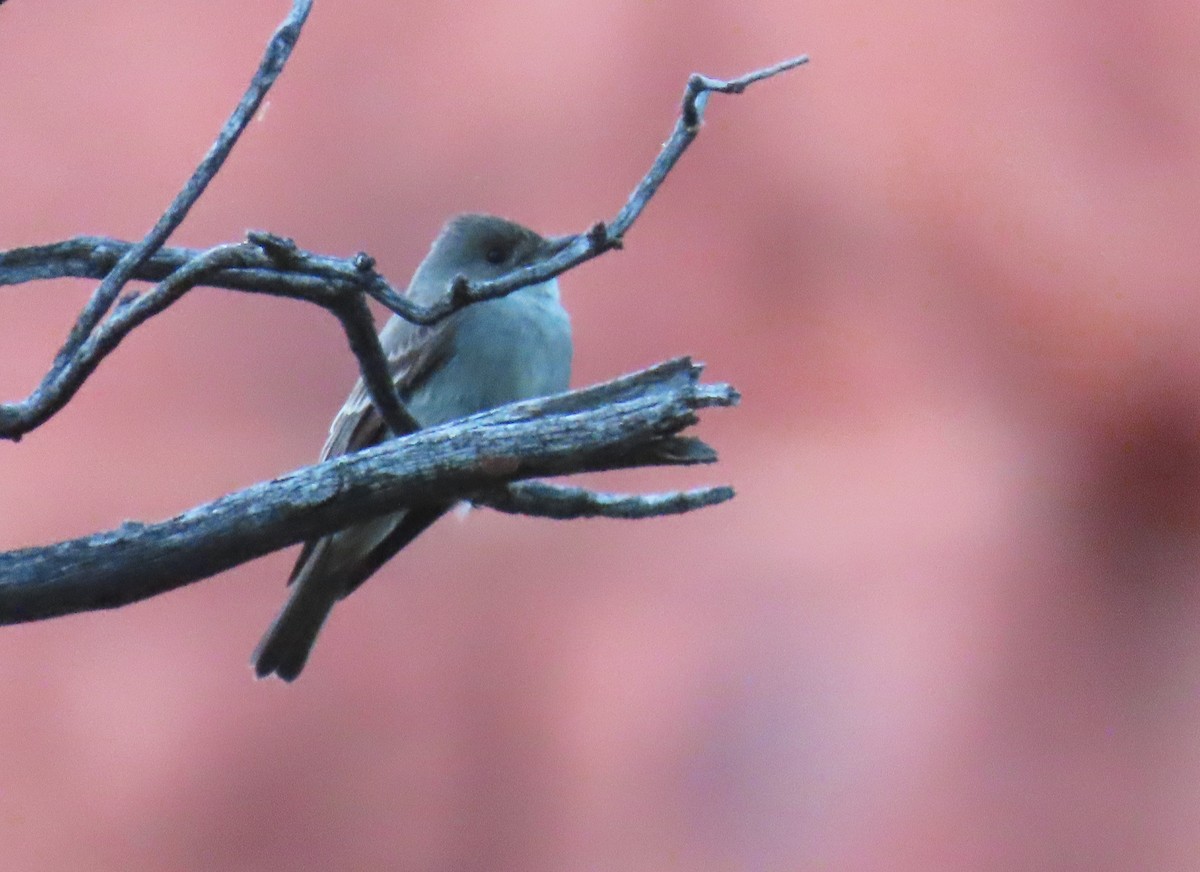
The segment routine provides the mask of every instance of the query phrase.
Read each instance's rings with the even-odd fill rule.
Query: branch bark
[[[20,623],[133,603],[196,581],[283,547],[387,513],[408,504],[483,495],[481,503],[516,506],[521,512],[551,517],[579,517],[587,514],[632,517],[708,505],[731,498],[733,490],[719,487],[685,496],[625,497],[606,509],[599,494],[541,484],[504,486],[531,477],[597,471],[633,466],[694,464],[714,461],[715,453],[703,443],[677,435],[697,421],[696,412],[705,407],[734,405],[739,395],[728,385],[699,383],[700,367],[684,357],[595,387],[511,405],[386,442],[373,448],[311,466],[230,494],[154,525],[129,522],[114,530],[56,544],[0,553],[0,624]]]

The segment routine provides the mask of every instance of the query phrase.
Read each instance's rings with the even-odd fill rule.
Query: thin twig
[[[251,231],[247,237],[277,268],[299,270],[311,276],[326,279],[330,293],[323,295],[319,304],[334,314],[343,328],[351,351],[355,354],[366,389],[381,417],[393,435],[402,435],[415,431],[420,425],[404,404],[391,377],[388,361],[378,336],[374,320],[359,287],[360,275],[364,268],[360,256],[349,262],[314,256],[300,250],[292,239],[260,231]]]
[[[393,435],[403,435],[419,429],[420,425],[400,398],[392,380],[387,358],[379,340],[371,314],[364,299],[357,294],[347,293],[340,304],[332,309],[342,326],[351,349],[358,360],[364,384],[376,408]]]
[[[687,491],[676,491],[654,494],[621,494],[597,492],[582,488],[537,481],[512,484],[508,488],[473,497],[471,501],[502,512],[563,520],[585,518],[641,519],[688,512],[728,501],[734,497],[734,489],[727,486],[705,487]]]
[[[803,55],[728,81],[695,74],[689,78],[679,118],[671,135],[652,165],[615,218],[609,223],[597,223],[585,233],[578,234],[570,245],[552,257],[492,281],[460,284],[448,298],[414,315],[396,312],[409,320],[423,324],[434,323],[464,305],[501,296],[523,287],[550,279],[608,251],[622,247],[624,237],[698,133],[709,92],[740,94],[751,84],[780,74],[808,62],[808,57]]]
[[[609,226],[609,236],[620,240],[643,210],[684,152],[698,134],[710,91],[740,93],[750,84],[779,74],[808,62],[808,57],[803,55],[754,72],[728,82],[696,74],[691,75],[685,91],[680,116],[671,135],[649,171],[639,183],[618,215]]]

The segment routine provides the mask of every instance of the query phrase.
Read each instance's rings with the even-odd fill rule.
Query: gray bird
[[[567,390],[573,349],[569,319],[560,303],[558,283],[553,278],[498,299],[467,306],[431,327],[420,327],[393,315],[379,334],[396,385],[409,410],[422,426],[436,425],[511,402]],[[445,503],[417,505],[306,543],[290,576],[291,596],[252,655],[256,674],[294,680],[302,670],[318,634],[332,608],[451,507]],[[493,279],[559,251],[570,238],[548,239],[518,224],[495,216],[469,214],[453,218],[442,230],[412,278],[406,294],[417,302],[427,305],[442,298],[457,274],[474,281]],[[360,379],[334,420],[320,459],[324,460],[372,446],[391,436]]]

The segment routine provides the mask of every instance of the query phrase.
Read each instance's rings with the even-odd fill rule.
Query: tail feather
[[[305,545],[298,559],[290,581],[291,593],[285,605],[260,642],[252,657],[256,675],[261,679],[273,674],[286,681],[294,681],[303,669],[318,635],[335,604],[354,590],[447,510],[445,505],[419,505],[372,522],[368,522]]]
[[[252,656],[256,677],[263,678],[273,674],[286,681],[293,681],[301,672],[319,633],[333,607],[340,597],[340,586],[309,577],[322,561],[310,559],[296,576],[287,602],[261,640]]]

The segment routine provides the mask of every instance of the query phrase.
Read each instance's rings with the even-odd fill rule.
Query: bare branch
[[[431,428],[260,483],[156,524],[127,523],[113,531],[51,545],[0,554],[0,624],[19,623],[84,611],[117,607],[183,586],[293,543],[323,535],[416,502],[451,501],[482,492],[496,495],[498,484],[531,477],[605,470],[629,465],[636,455],[644,463],[687,463],[714,458],[710,448],[696,453],[675,434],[694,423],[700,408],[734,405],[738,394],[726,385],[700,385],[699,366],[680,358],[591,388],[506,406],[442,426]],[[570,488],[525,485],[515,488],[507,509],[550,517],[579,517],[588,514],[614,515],[622,502],[629,518],[639,511],[685,511],[729,498],[728,489],[710,489],[706,497],[689,494],[637,498],[596,495]]]
[[[393,435],[402,435],[416,431],[421,426],[402,401],[392,380],[386,354],[382,348],[371,313],[364,299],[357,294],[347,293],[342,304],[332,309],[343,327],[351,350],[357,358],[364,383],[375,407]]]
[[[348,260],[302,252],[292,241],[259,231],[249,234],[249,244],[208,249],[161,248],[162,243],[212,177],[277,74],[295,41],[310,4],[295,2],[292,13],[273,38],[255,80],[194,177],[148,237],[138,244],[97,237],[81,237],[57,243],[0,252],[0,285],[67,276],[104,278],[41,385],[25,401],[0,405],[0,438],[18,439],[57,412],[130,329],[167,306],[192,286],[201,285],[291,297],[317,303],[332,312],[341,322],[373,400],[394,433],[411,433],[416,424],[401,402],[387,374],[386,362],[361,295],[370,296],[398,315],[417,324],[431,324],[470,304],[503,296],[525,286],[547,280],[621,245],[624,236],[697,134],[709,92],[740,93],[751,84],[806,63],[804,56],[726,82],[697,74],[689,79],[680,114],[671,137],[615,219],[575,236],[553,257],[490,282],[472,283],[458,277],[441,301],[425,307],[400,294],[375,269],[374,259],[361,253]],[[164,284],[133,302],[130,312],[119,307],[101,324],[120,290],[132,278]]]
[[[140,266],[133,278],[160,282],[148,293],[126,295],[81,347],[64,377],[76,383],[76,389],[132,329],[166,308],[192,288],[202,284],[307,300],[329,310],[341,323],[373,401],[394,434],[409,433],[418,425],[399,399],[389,375],[386,357],[380,346],[373,319],[360,292],[356,262],[301,253],[292,241],[264,232],[250,232],[247,243],[219,246],[208,250],[163,248]],[[96,237],[81,237],[54,244],[0,252],[0,285],[40,278],[79,275],[92,277],[103,275],[133,247],[132,243]],[[18,439],[24,429],[14,435],[4,432],[4,407],[0,405],[0,435]]]
[[[327,302],[321,303],[341,322],[351,350],[357,358],[364,383],[373,403],[393,435],[401,435],[418,430],[419,424],[403,403],[391,378],[386,355],[382,348],[371,313],[359,291],[358,282],[364,272],[373,270],[373,260],[363,253],[348,262],[314,256],[300,250],[292,240],[260,231],[251,231],[247,236],[281,269],[299,269],[315,276],[323,276],[339,283]]]
[[[270,294],[306,300],[323,305],[329,293],[328,286],[352,288],[360,284],[354,261],[308,254],[281,263],[279,258],[268,255],[266,248],[278,252],[279,237],[255,231],[247,235],[257,248],[246,251],[243,261],[235,267],[219,270],[206,277],[204,284],[210,287]],[[0,285],[13,285],[36,280],[70,277],[103,279],[135,244],[107,237],[81,236],[50,244],[0,251]],[[208,249],[162,247],[137,267],[132,278],[150,283],[163,280],[192,260],[203,255]]]
[[[0,435],[15,439],[44,422],[68,402],[94,368],[99,357],[92,359],[83,351],[98,324],[112,308],[122,289],[134,275],[139,265],[159,248],[178,226],[220,168],[288,59],[310,10],[312,0],[294,0],[292,10],[270,40],[260,65],[243,97],[194,173],[148,234],[128,250],[101,283],[84,308],[39,387],[23,402],[0,405]]]
[[[620,240],[648,203],[684,152],[699,133],[709,92],[740,93],[751,83],[774,76],[808,62],[808,57],[803,55],[768,68],[750,73],[738,79],[727,82],[695,74],[691,76],[685,90],[680,116],[671,135],[650,170],[637,186],[620,212],[608,228],[608,237]]]
[[[692,490],[640,495],[602,493],[576,487],[539,482],[521,482],[500,490],[473,497],[472,502],[503,512],[564,520],[570,519],[603,517],[621,519],[642,519],[682,513],[728,501],[734,497],[734,490],[727,486],[706,487]]]
[[[596,223],[585,233],[576,235],[571,244],[551,258],[488,282],[472,283],[462,280],[447,299],[411,316],[392,309],[409,320],[424,324],[436,322],[464,305],[505,295],[518,289],[559,275],[610,250],[622,248],[625,235],[698,133],[709,92],[740,94],[751,84],[787,71],[808,62],[808,56],[800,56],[727,82],[695,73],[690,77],[684,97],[680,116],[670,137],[654,162],[613,221]]]

